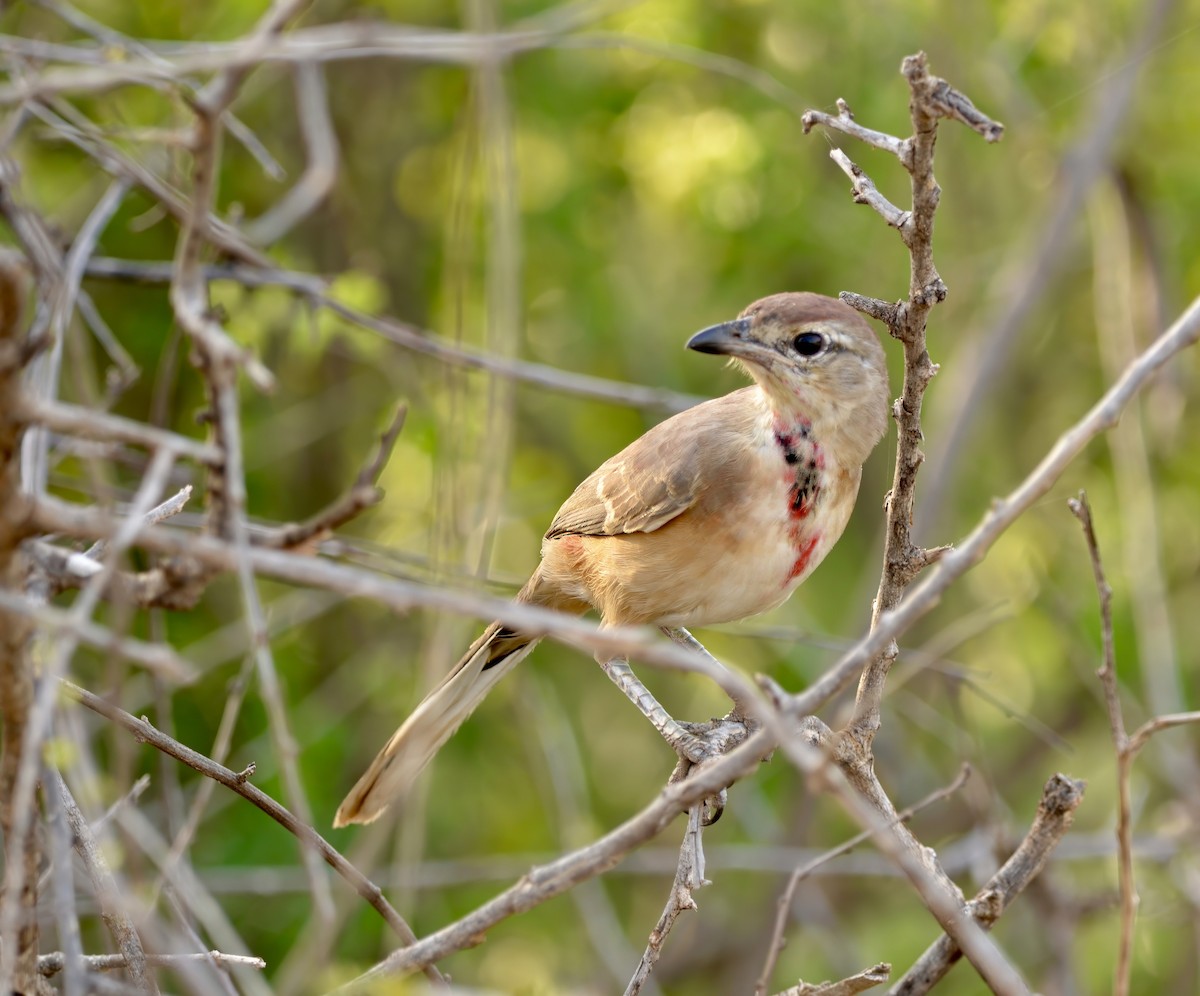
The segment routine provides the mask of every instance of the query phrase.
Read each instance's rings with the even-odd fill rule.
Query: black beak
[[[703,353],[723,355],[735,355],[745,352],[751,325],[750,318],[741,318],[706,328],[692,336],[686,344],[687,348]]]

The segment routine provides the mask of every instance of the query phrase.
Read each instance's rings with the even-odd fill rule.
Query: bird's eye
[[[821,334],[809,331],[801,333],[794,338],[793,345],[797,353],[806,357],[816,356],[825,347],[825,339]]]

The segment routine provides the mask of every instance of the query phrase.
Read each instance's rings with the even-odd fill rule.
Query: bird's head
[[[737,319],[701,330],[688,341],[687,347],[702,352],[728,356],[743,367],[763,391],[773,410],[783,416],[799,416],[811,422],[819,438],[838,442],[848,459],[860,464],[886,432],[889,392],[884,352],[873,329],[859,313],[841,301],[813,293],[789,292],[768,296],[748,306]]]

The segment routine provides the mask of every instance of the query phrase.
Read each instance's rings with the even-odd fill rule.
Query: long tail
[[[389,804],[404,794],[435,754],[480,703],[493,686],[531,651],[538,641],[493,622],[471,646],[453,670],[420,704],[390,739],[340,805],[334,820],[335,828],[354,823],[369,823],[378,818]]]

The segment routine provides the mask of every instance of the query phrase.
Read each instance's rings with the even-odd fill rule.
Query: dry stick
[[[1112,612],[1112,590],[1105,577],[1089,504],[1082,490],[1077,498],[1068,500],[1068,506],[1081,524],[1089,553],[1100,605],[1103,659],[1098,675],[1104,693],[1117,765],[1118,808],[1116,834],[1117,839],[1120,906],[1120,933],[1114,981],[1114,996],[1128,996],[1132,963],[1132,947],[1138,899],[1134,877],[1132,847],[1132,823],[1130,793],[1130,769],[1133,757],[1125,727],[1116,676]]]
[[[152,508],[143,515],[143,521],[149,525],[157,524],[182,512],[184,507],[191,496],[192,486],[187,484],[179,492]],[[107,544],[101,540],[93,544],[82,556],[86,558],[97,562],[95,572],[99,573],[103,566],[99,561],[107,554]]]
[[[569,720],[569,713],[548,683],[533,675],[526,675],[526,687],[530,694],[521,696],[518,707],[523,711],[519,721],[536,731],[543,763],[549,775],[559,830],[556,843],[558,849],[572,846],[579,837],[578,829],[589,822],[585,815],[583,798],[588,781],[580,745]],[[625,981],[628,966],[639,957],[628,940],[611,899],[602,880],[588,880],[571,891],[571,898],[577,909],[583,927],[597,956],[616,986]],[[653,980],[649,981],[643,992],[662,996]]]
[[[53,129],[56,134],[88,155],[103,169],[113,176],[127,178],[152,197],[167,214],[183,224],[191,213],[191,204],[181,192],[162,179],[149,167],[130,156],[107,140],[101,131],[71,105],[55,103],[55,111],[38,104],[29,105],[29,110]],[[215,246],[233,259],[258,267],[270,267],[270,260],[247,242],[235,228],[223,220],[211,215],[208,219],[208,239]]]
[[[152,974],[147,972],[147,959],[141,940],[131,920],[122,908],[119,891],[105,857],[88,822],[84,817],[60,774],[56,772],[48,784],[47,792],[58,793],[73,840],[74,847],[82,862],[101,908],[101,915],[121,953],[122,962],[135,986],[146,993],[157,994],[159,990]],[[39,957],[39,969],[45,973]]]
[[[388,427],[380,436],[374,453],[360,470],[350,489],[328,506],[302,523],[279,527],[255,538],[256,544],[281,549],[295,549],[322,538],[382,499],[382,492],[377,486],[378,479],[389,459],[397,438],[403,428],[407,413],[407,404],[401,404],[397,408]]]
[[[625,991],[625,996],[639,996],[660,957],[663,945],[677,918],[682,912],[697,908],[691,893],[709,883],[704,875],[705,867],[702,840],[704,802],[690,806],[675,875],[666,905],[650,935],[645,951]],[[686,771],[692,766],[682,759],[679,766]]]
[[[920,417],[923,395],[937,370],[926,351],[925,325],[931,308],[946,297],[946,288],[934,265],[932,247],[933,221],[941,194],[932,170],[938,122],[944,118],[959,120],[991,142],[999,140],[1004,128],[976,110],[967,97],[928,72],[924,52],[904,59],[901,69],[911,90],[910,111],[914,135],[902,141],[857,126],[843,100],[836,118],[808,111],[803,118],[806,130],[816,123],[848,133],[894,153],[911,176],[912,211],[902,211],[882,197],[867,177],[837,149],[831,154],[852,179],[856,200],[871,205],[900,235],[911,256],[908,300],[890,306],[854,295],[843,295],[850,304],[884,321],[892,335],[903,344],[905,360],[903,391],[892,412],[898,424],[899,441],[894,479],[887,505],[887,522],[883,572],[873,608],[873,625],[877,625],[882,614],[894,608],[918,573],[943,551],[921,549],[913,544],[911,533],[917,473],[924,458]],[[879,711],[888,672],[899,651],[893,644],[865,668],[860,681],[853,719],[844,733],[857,747],[859,768],[869,766],[872,741],[880,722]]]
[[[167,447],[202,465],[216,464],[221,458],[220,451],[209,443],[120,416],[94,409],[51,400],[22,397],[15,413],[23,421],[42,425],[57,432],[95,441],[125,443],[154,449]]]
[[[34,702],[34,671],[28,644],[32,631],[27,619],[0,611],[0,831],[3,835],[5,864],[0,915],[0,992],[23,991],[32,994],[41,992],[36,975],[38,924],[36,914],[39,849],[31,818],[32,792],[23,810],[18,804],[15,791],[25,765],[24,748]],[[19,545],[27,535],[28,500],[20,488],[18,453],[22,426],[13,414],[21,391],[21,372],[27,360],[28,337],[23,337],[22,316],[25,292],[23,269],[11,253],[0,254],[0,589],[15,595],[23,586],[25,566]],[[0,173],[0,205],[13,220],[7,177]],[[0,171],[8,164],[0,159]]]
[[[120,343],[100,313],[90,294],[81,289],[78,295],[76,307],[85,324],[108,356],[116,365],[116,370],[110,367],[105,376],[106,384],[105,401],[110,404],[136,381],[141,371],[128,352]]]
[[[772,736],[764,729],[752,735],[745,743],[694,772],[685,780],[667,785],[652,802],[628,820],[589,845],[531,869],[517,883],[457,921],[388,956],[385,960],[343,988],[354,989],[386,975],[414,971],[482,940],[485,932],[506,918],[532,908],[615,866],[631,849],[662,832],[680,813],[757,769],[762,754],[772,744]]]
[[[810,717],[802,729],[804,736],[781,739],[780,749],[788,761],[824,787],[833,791],[848,813],[865,829],[869,831],[877,847],[903,871],[928,910],[964,953],[987,986],[999,996],[1028,996],[1029,991],[1020,974],[995,943],[966,912],[961,893],[940,866],[935,851],[923,846],[896,818],[895,808],[871,772],[869,784],[861,778],[853,779],[847,774],[845,761],[835,753],[842,741],[820,721]]]
[[[133,58],[96,65],[50,68],[37,75],[0,85],[0,105],[31,103],[56,95],[96,93],[131,84],[150,84],[208,72],[243,72],[252,67],[272,63],[330,62],[376,57],[462,65],[472,65],[543,48],[556,42],[573,27],[547,24],[554,9],[508,29],[492,33],[434,30],[363,20],[306,27],[281,36],[264,39],[252,36],[226,42],[174,43],[169,51],[159,51],[160,61]],[[59,54],[55,51],[48,52],[38,42],[11,37],[4,39],[7,51],[43,59]]]
[[[800,883],[820,867],[835,858],[850,851],[871,837],[870,831],[862,831],[842,844],[798,867],[793,871],[778,901],[778,910],[764,965],[755,987],[755,996],[765,996],[778,960],[786,942],[784,937],[796,891]],[[907,821],[918,812],[958,791],[971,774],[970,766],[964,763],[953,781],[906,808],[897,815],[898,821]]]
[[[227,687],[225,702],[209,755],[216,764],[223,764],[228,757],[237,720],[247,692],[254,659],[252,654],[248,653],[236,677]],[[206,779],[199,786],[193,796],[185,818],[178,830],[163,863],[163,870],[154,891],[170,881],[172,871],[185,856],[200,825],[215,789],[216,782]]]
[[[235,792],[255,805],[295,836],[306,842],[373,907],[401,940],[411,944],[415,939],[412,930],[394,908],[389,904],[379,888],[372,883],[311,827],[301,822],[283,806],[247,780],[253,771],[235,772],[169,737],[144,720],[139,719],[87,690],[64,680],[61,685],[69,696],[133,734],[141,742],[147,743]],[[426,974],[432,979],[441,981],[440,973],[431,968]]]
[[[236,390],[232,385],[224,385],[217,390],[218,420],[222,425],[227,457],[226,467],[229,505],[232,514],[233,538],[237,551],[237,574],[243,597],[243,605],[261,692],[268,716],[268,723],[288,799],[300,819],[307,824],[316,823],[296,764],[299,748],[290,730],[286,708],[270,645],[256,578],[246,557],[248,543],[245,517],[246,497]],[[302,845],[301,853],[312,883],[314,905],[323,921],[331,922],[335,911],[327,879],[322,873],[317,852]]]
[[[1117,764],[1118,811],[1117,818],[1118,865],[1121,919],[1119,943],[1114,982],[1114,996],[1128,996],[1132,969],[1132,946],[1139,899],[1134,879],[1130,779],[1132,766],[1137,754],[1153,734],[1167,728],[1200,721],[1200,711],[1156,717],[1139,728],[1131,738],[1126,732],[1117,681],[1112,616],[1112,591],[1105,576],[1089,504],[1082,490],[1077,498],[1068,500],[1068,505],[1081,524],[1089,552],[1100,605],[1103,652],[1103,662],[1098,674],[1104,693]]]
[[[181,973],[186,978],[191,977],[198,992],[208,996],[205,987],[197,984],[204,973],[198,971],[202,965],[212,969],[212,975],[225,996],[239,996],[238,988],[234,984],[229,972],[220,966],[205,949],[205,943],[193,923],[194,913],[174,885],[163,890],[168,904],[178,923],[181,935],[198,956],[195,962],[185,961],[181,963]],[[165,861],[162,866],[164,873],[174,880],[180,869],[171,869],[168,873]],[[262,989],[266,989],[256,975],[253,980],[260,983]],[[194,896],[188,895],[188,900],[194,904]],[[205,784],[211,783],[205,779]]]
[[[236,382],[239,365],[260,388],[270,388],[274,378],[250,354],[239,349],[207,311],[207,291],[200,265],[201,255],[208,239],[209,215],[214,199],[221,144],[222,116],[255,62],[229,68],[206,85],[193,104],[197,116],[192,130],[193,174],[193,201],[180,234],[169,298],[176,317],[195,344],[200,371],[207,384],[216,441],[223,452],[224,464],[210,475],[213,519],[218,529],[231,536],[238,553],[237,573],[260,683],[289,802],[306,824],[314,821],[296,764],[298,749],[288,727],[286,710],[268,640],[256,582],[244,555],[247,548],[246,494]],[[276,0],[246,40],[252,53],[275,36],[308,4],[308,0]],[[334,903],[317,854],[301,841],[301,856],[310,877],[314,904],[324,920],[332,920]]]
[[[1085,784],[1056,773],[1046,784],[1031,828],[1016,850],[967,906],[968,913],[988,930],[1006,908],[1041,871],[1053,850],[1072,824],[1075,811],[1083,800]],[[950,938],[943,936],[928,949],[890,991],[889,996],[917,996],[928,991],[940,981],[961,956],[961,952]]]
[[[819,984],[808,984],[803,982],[780,992],[777,996],[853,996],[882,984],[888,980],[892,966],[887,963],[880,963],[870,968],[836,982],[827,982]]]
[[[260,969],[265,969],[268,963],[260,957],[228,954],[215,950],[206,952],[182,954],[148,954],[143,957],[144,964],[149,966],[171,968],[187,962],[202,962]],[[131,963],[124,954],[86,955],[83,960],[84,967],[94,972],[128,969]],[[64,969],[64,956],[58,952],[52,952],[38,957],[38,970],[43,976],[51,977]]]
[[[50,290],[50,333],[53,337],[51,348],[36,359],[29,372],[24,391],[25,396],[50,399],[58,394],[61,359],[68,327],[73,314],[87,260],[91,255],[101,234],[124,200],[130,185],[124,178],[113,182],[99,200],[81,227],[63,260],[60,278]],[[22,475],[25,488],[35,494],[44,493],[48,471],[48,438],[44,429],[36,428],[31,432],[27,432],[22,441]]]

